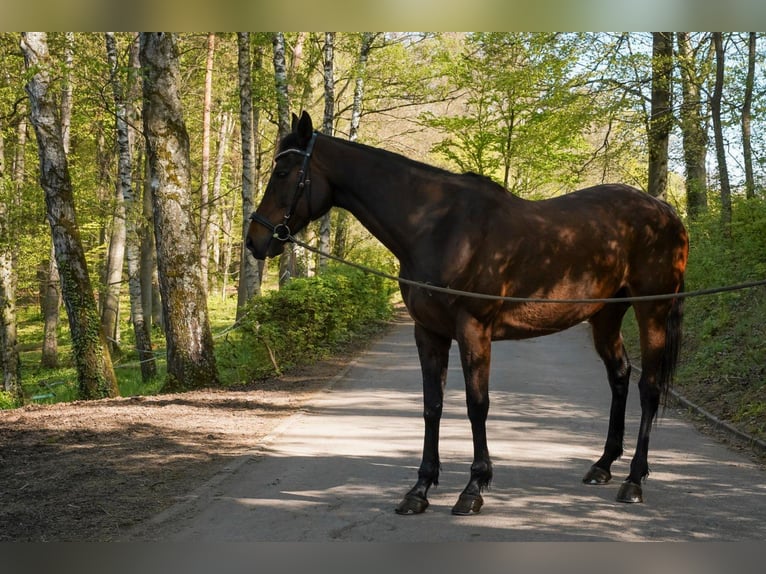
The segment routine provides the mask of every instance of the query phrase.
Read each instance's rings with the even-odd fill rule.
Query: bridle
[[[302,195],[305,189],[309,203],[309,219],[311,210],[310,203],[310,179],[308,175],[309,164],[318,132],[314,131],[305,150],[294,148],[289,148],[277,154],[274,158],[274,162],[283,157],[290,154],[297,154],[302,155],[304,159],[300,170],[298,174],[298,180],[291,204],[283,218],[283,222],[276,225],[274,225],[265,218],[255,212],[251,213],[250,219],[264,226],[272,232],[272,238],[276,239],[283,242],[290,240],[292,236],[288,223],[293,214]]]

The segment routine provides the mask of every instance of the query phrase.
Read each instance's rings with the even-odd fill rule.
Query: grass
[[[53,369],[41,367],[43,323],[39,307],[25,306],[18,309],[18,334],[22,379],[22,390],[25,401],[40,404],[72,401],[78,399],[77,373],[71,358],[71,344],[66,316],[62,309],[57,335],[60,367]],[[166,367],[164,339],[159,328],[153,329],[152,338],[157,365],[157,376],[146,382],[142,380],[138,355],[134,347],[134,338],[132,328],[126,321],[122,321],[120,356],[113,359],[121,396],[150,395],[159,394],[165,381]],[[215,337],[232,326],[236,312],[236,298],[212,296],[208,304],[211,329]],[[244,382],[245,369],[223,368],[222,375],[225,385],[234,385]],[[0,398],[0,408],[14,406]],[[122,302],[122,309],[128,309],[128,300]]]

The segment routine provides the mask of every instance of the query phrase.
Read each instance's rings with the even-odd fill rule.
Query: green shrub
[[[255,377],[270,375],[283,369],[323,358],[346,343],[378,326],[391,316],[392,308],[390,300],[396,286],[390,281],[355,270],[342,267],[332,267],[316,277],[295,279],[281,289],[253,299],[246,310],[240,330],[242,335],[239,345],[243,348],[261,348],[260,353],[251,353],[255,359],[251,373]],[[241,358],[242,353],[233,353]]]
[[[15,407],[19,406],[17,398],[11,393],[6,391],[0,391],[0,410],[17,408]]]

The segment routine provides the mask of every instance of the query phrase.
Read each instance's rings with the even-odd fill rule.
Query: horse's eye
[[[286,178],[289,172],[286,170],[277,170],[275,173],[276,177],[281,178]]]

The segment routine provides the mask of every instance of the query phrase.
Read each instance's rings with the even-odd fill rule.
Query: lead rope
[[[681,299],[718,294],[728,292],[766,286],[766,280],[759,280],[727,286],[667,294],[612,298],[591,298],[569,299],[523,297],[504,296],[471,292],[431,284],[395,276],[374,268],[352,262],[325,252],[302,241],[290,234],[284,241],[289,241],[309,251],[361,271],[403,284],[446,294],[481,299],[517,303],[588,304],[603,303],[626,303]]]

